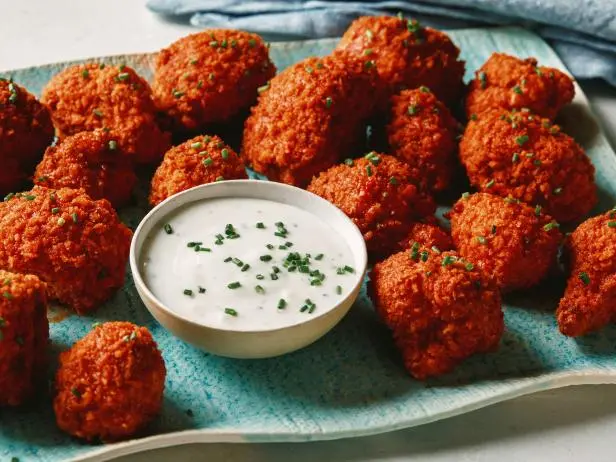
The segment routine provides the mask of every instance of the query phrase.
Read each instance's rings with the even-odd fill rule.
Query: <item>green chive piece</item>
[[[76,213],[72,213],[71,216],[72,220],[76,225],[79,221],[78,214]]]
[[[213,161],[211,157],[206,157],[202,162],[203,165],[207,167],[213,163]]]
[[[108,144],[108,149],[111,151],[113,151],[117,149],[117,141],[113,140],[110,140]]]
[[[102,118],[103,117],[103,113],[99,109],[95,109],[92,111],[94,115],[98,118]]]
[[[198,291],[201,295],[202,294],[206,292],[206,289],[200,286],[198,286]]]
[[[471,113],[470,120],[472,121],[476,121],[478,118],[477,114],[473,113],[472,115]]]
[[[469,192],[465,192],[462,194],[462,198],[465,200],[468,200],[470,198],[470,194]]]
[[[332,105],[333,103],[333,101],[331,97],[327,97],[325,101],[325,105],[328,110]]]
[[[553,194],[556,195],[557,195],[561,194],[563,189],[562,187],[558,187],[553,190]]]
[[[264,275],[260,274],[257,274],[256,277],[257,280],[263,280],[265,278]]]
[[[228,288],[234,290],[232,289],[236,289],[240,287],[241,287],[241,283],[237,281],[230,283],[227,286]]]
[[[221,156],[224,160],[228,159],[229,155],[229,153],[228,149],[223,149],[221,152]]]
[[[270,255],[262,255],[261,257],[260,255],[260,260],[264,262],[268,262],[272,260],[272,256]]]
[[[256,40],[254,39],[250,39],[248,42],[250,48],[254,48],[256,45]]]
[[[225,308],[224,310],[225,314],[235,317],[239,316],[238,315],[238,313],[235,309],[231,308]]]
[[[422,262],[426,262],[427,261],[429,257],[429,253],[425,250],[421,252],[421,260]]]
[[[255,288],[255,292],[260,293],[258,294],[263,294],[265,293],[265,289],[260,285],[256,285]]]
[[[428,87],[424,86],[420,86],[419,88],[420,92],[426,93],[430,93],[431,91]]]
[[[549,223],[548,223],[542,228],[546,231],[550,231],[555,228],[559,228],[560,225],[556,222],[554,221]]]
[[[480,244],[485,245],[487,244],[487,239],[485,237],[481,236],[477,236],[476,239]]]
[[[317,254],[314,258],[315,258],[315,260],[319,261],[323,259],[324,255],[325,254],[319,253],[321,254]]]
[[[5,291],[4,293],[3,291],[3,297],[8,300],[9,300],[13,299],[13,295],[10,293]]]
[[[579,279],[582,281],[584,285],[589,285],[590,283],[590,278],[586,272],[580,272],[578,275]]]
[[[57,223],[58,226],[64,226],[65,222],[65,219],[63,217],[59,217],[61,218],[58,218]]]
[[[279,276],[275,273],[270,273],[270,276],[271,280],[278,280],[279,278]]]
[[[485,89],[487,85],[487,77],[485,73],[486,72],[479,72],[478,76],[480,81],[480,87],[481,89]]]
[[[169,234],[173,234],[173,229],[171,225],[167,223],[167,224],[164,225],[163,228],[166,234],[171,235]]]
[[[607,226],[611,228],[616,228],[616,221],[608,221]]]
[[[81,74],[84,79],[88,79],[89,77],[89,71],[88,69],[84,69],[81,73]]]
[[[203,148],[203,143],[199,142],[195,142],[191,144],[191,148],[194,149],[199,150]]]
[[[365,169],[366,171],[366,173],[368,177],[372,176],[372,169],[370,165],[367,165]]]
[[[496,225],[492,225],[491,230],[491,234],[494,234],[492,235],[496,234],[497,230],[497,229]]]
[[[523,135],[515,138],[515,142],[520,146],[522,146],[529,141],[529,136],[527,135]]]
[[[487,183],[486,182],[485,188],[490,188],[495,184],[495,180],[493,179],[491,180]]]
[[[185,289],[183,292],[183,294],[187,296],[191,296],[193,295],[193,291],[190,289]]]
[[[416,115],[419,111],[418,106],[413,104],[408,106],[407,111],[408,115]]]
[[[265,226],[263,222],[259,222],[256,224],[256,228],[259,229],[265,229]]]
[[[344,160],[344,164],[348,166],[353,166],[354,164],[354,163],[353,159],[348,158]]]
[[[268,82],[267,84],[262,86],[258,88],[257,87],[257,92],[260,94],[268,90],[270,86],[270,85]]]
[[[540,216],[541,215],[542,207],[541,205],[536,205],[536,206],[534,211],[536,216]]]
[[[125,73],[122,73],[118,74],[117,79],[120,81],[125,81],[129,79],[131,74],[123,72]]]
[[[346,264],[343,268],[345,272],[350,273],[354,273],[355,271],[356,270],[352,267],[347,265]]]
[[[214,180],[217,182],[219,182],[224,181],[224,177],[223,176],[219,176]]]
[[[450,256],[445,256],[442,262],[442,266],[448,266],[456,262],[457,261],[457,257],[449,255]]]
[[[518,162],[519,158],[519,153],[514,153],[512,156],[512,163],[514,163]]]
[[[341,295],[342,293],[342,287],[339,285],[337,285],[336,288],[336,294]]]
[[[521,87],[517,85],[513,87],[513,92],[517,94],[523,94],[523,90],[520,88]]]
[[[472,271],[474,269],[474,265],[472,263],[468,262],[465,265],[465,269],[468,271]]]
[[[389,184],[394,185],[398,185],[398,179],[397,181],[396,177],[392,176],[389,180]]]
[[[281,298],[278,302],[277,307],[278,310],[284,309],[287,305],[287,303],[285,299]]]
[[[241,269],[241,272],[245,272],[249,270],[247,269],[250,269],[250,265],[248,264],[244,264]]]
[[[172,90],[172,95],[177,99],[182,97],[185,93],[182,91],[175,89]]]

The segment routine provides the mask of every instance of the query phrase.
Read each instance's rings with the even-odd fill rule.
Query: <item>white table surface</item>
[[[219,462],[224,461],[311,462],[316,460],[353,462],[444,461],[561,461],[607,462],[615,460],[613,439],[616,434],[616,386],[584,386],[546,392],[495,405],[466,415],[408,430],[378,436],[331,442],[298,444],[254,445],[221,444],[209,445],[192,445],[149,452],[121,459],[122,462],[160,462],[170,460]],[[142,0],[0,0],[0,71],[60,61],[100,55],[153,51],[194,30],[184,21],[165,21],[146,10]],[[616,90],[598,82],[582,84],[612,144],[616,145]]]

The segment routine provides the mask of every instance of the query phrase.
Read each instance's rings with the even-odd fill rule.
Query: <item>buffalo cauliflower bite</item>
[[[153,176],[149,200],[152,205],[156,205],[172,195],[199,185],[218,181],[236,179],[246,179],[247,175],[244,164],[239,155],[223,142],[218,136],[197,136],[184,143],[174,147],[166,153],[163,161]]]
[[[537,65],[537,60],[533,58],[521,59],[501,53],[494,53],[475,74],[475,78],[470,84],[470,89],[466,99],[466,113],[469,118],[474,114],[478,115],[491,110],[507,110],[527,108],[542,117],[554,119],[563,106],[571,102],[574,95],[573,79],[557,69]]]
[[[452,179],[457,160],[457,147],[458,123],[452,116],[447,107],[442,104],[427,87],[423,86],[418,89],[404,91],[391,98],[391,117],[387,127],[388,139],[391,154],[408,163],[413,168],[417,170],[417,177],[422,179],[427,189],[435,191],[442,191],[448,188]]]
[[[12,273],[0,270],[0,406],[15,406],[25,403],[33,394],[36,388],[44,382],[46,373],[49,332],[47,313],[45,284],[35,276]]]
[[[379,315],[392,331],[395,342],[402,354],[405,366],[411,375],[420,380],[447,373],[472,354],[487,352],[497,348],[504,329],[503,315],[499,290],[491,280],[470,262],[463,259],[454,252],[436,252],[417,245],[412,245],[411,250],[398,253],[375,265],[370,275],[369,293]]]
[[[72,135],[84,131],[90,131],[100,128],[112,129],[123,151],[133,160],[139,163],[156,163],[169,146],[170,139],[168,134],[161,131],[157,123],[156,112],[149,84],[131,68],[125,65],[117,66],[91,63],[69,67],[53,77],[43,89],[42,101],[50,109],[54,123],[61,137]]]
[[[421,26],[416,20],[387,16],[364,16],[354,21],[344,34],[337,48],[353,54],[364,61],[367,65],[376,67],[383,84],[389,88],[391,93],[396,93],[401,90],[418,88],[423,85],[430,87],[437,97],[448,105],[454,105],[460,97],[464,87],[463,80],[465,62],[458,59],[460,51],[446,34],[437,30]]]
[[[255,170],[273,180],[304,187],[319,173],[350,154],[365,136],[366,122],[372,111],[379,94],[375,70],[365,67],[361,62],[342,53],[335,53],[325,58],[308,58],[286,69],[271,80],[268,88],[261,93],[259,100],[245,124],[242,149],[242,153]]]
[[[0,194],[5,194],[19,187],[30,175],[32,170],[54,138],[54,130],[49,112],[36,98],[16,83],[0,78],[0,161],[3,165],[0,169]]]
[[[434,213],[435,207],[433,199],[418,188],[412,169],[406,164],[391,156],[372,152],[362,158],[333,167],[316,177],[307,189],[331,202],[351,218],[363,234],[368,250],[372,257],[386,256],[399,250],[399,243],[407,237],[413,222]]]
[[[53,404],[57,423],[60,429],[74,436],[87,440],[113,441],[130,437],[145,427],[160,411],[163,395],[166,370],[162,356],[148,329],[126,322],[108,322],[94,327],[92,331],[78,341],[67,351],[61,353],[55,384],[56,393]]]
[[[12,195],[0,205],[0,266],[15,272],[34,274],[47,283],[47,292],[50,297],[70,306],[80,314],[90,311],[109,298],[124,282],[125,271],[132,233],[120,220],[108,201],[104,200],[94,201],[81,190],[64,188],[55,190],[37,186],[30,191]]]
[[[460,157],[473,186],[483,192],[518,199],[531,205],[541,205],[546,212],[560,222],[576,221],[585,217],[597,202],[597,193],[594,178],[594,168],[584,151],[574,140],[548,121],[523,110],[503,113],[496,111],[483,114],[468,124],[460,144]]]
[[[48,148],[41,163],[37,166],[34,176],[35,184],[54,189],[66,187],[76,189],[82,189],[93,199],[107,199],[116,207],[125,204],[129,200],[137,179],[132,165],[118,143],[115,134],[101,130],[96,130],[91,132],[84,132],[62,139],[54,146]]]
[[[570,274],[565,293],[559,304],[556,315],[560,331],[567,336],[580,336],[596,330],[616,320],[616,207],[605,214],[591,218],[581,224],[567,239],[565,249],[569,260]]]
[[[472,261],[489,277],[493,278],[501,290],[506,291],[530,287],[540,282],[554,264],[562,237],[557,225],[551,217],[542,212],[541,207],[533,208],[514,199],[498,197],[483,192],[461,198],[449,212],[453,240],[456,248],[463,257]]]
[[[276,73],[276,68],[270,60],[267,46],[258,35],[241,31],[213,29],[185,36],[159,52],[156,63],[154,82],[152,86],[157,107],[168,116],[175,131],[194,132],[205,129],[208,125],[227,121],[237,114],[253,105],[256,100],[258,89],[266,84]]]

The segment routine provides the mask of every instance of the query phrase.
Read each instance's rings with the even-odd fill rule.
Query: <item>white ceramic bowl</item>
[[[367,253],[365,243],[359,230],[347,216],[332,204],[318,196],[298,188],[274,182],[250,180],[235,180],[202,185],[180,193],[169,198],[149,212],[135,231],[130,250],[130,265],[137,290],[146,307],[159,323],[176,336],[197,347],[218,355],[237,358],[263,358],[276,356],[291,352],[313,343],[334,327],[347,313],[358,296],[367,267]],[[353,254],[355,273],[351,292],[339,304],[329,307],[321,313],[298,324],[276,329],[228,330],[199,323],[182,316],[156,298],[146,285],[140,271],[141,252],[144,242],[155,226],[160,224],[164,217],[190,202],[223,197],[241,197],[263,199],[295,206],[317,216],[335,229],[346,242]]]

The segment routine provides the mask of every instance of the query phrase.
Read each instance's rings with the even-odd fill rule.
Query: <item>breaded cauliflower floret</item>
[[[84,131],[90,131],[100,128],[112,129],[123,151],[134,161],[140,163],[154,163],[160,160],[164,152],[168,149],[170,141],[169,135],[161,131],[157,124],[156,112],[149,84],[131,68],[125,65],[117,66],[91,63],[82,65],[71,66],[53,77],[43,89],[42,102],[49,107],[55,125],[61,137],[72,135]]]
[[[383,320],[392,331],[395,342],[402,354],[405,365],[410,374],[420,380],[447,373],[472,354],[487,352],[497,348],[504,329],[504,325],[500,294],[496,285],[470,262],[462,259],[456,252],[438,253],[415,244],[410,250],[398,253],[375,265],[370,275],[369,293],[377,311]]]
[[[64,431],[74,436],[87,440],[113,441],[130,437],[143,428],[159,413],[162,403],[166,370],[162,356],[148,329],[126,322],[108,322],[94,327],[92,331],[60,355],[60,363],[55,382],[56,393],[53,404],[58,426]]]
[[[457,147],[458,123],[452,116],[447,107],[437,100],[428,87],[423,86],[418,89],[404,91],[391,98],[391,117],[387,128],[388,140],[391,150],[391,154],[408,163],[413,168],[417,170],[417,177],[422,178],[422,182],[428,190],[441,191],[447,189],[450,185],[457,162]]]
[[[340,52],[324,58],[308,58],[286,69],[271,80],[268,88],[262,91],[257,104],[245,124],[242,149],[242,153],[255,170],[273,180],[304,187],[318,174],[352,153],[365,137],[367,120],[373,109],[379,94],[376,74],[373,68],[366,67],[359,61]]]
[[[247,175],[243,161],[238,154],[222,141],[219,137],[206,135],[196,137],[179,145],[174,147],[166,153],[163,161],[154,174],[152,181],[149,199],[151,205],[156,205],[172,195],[199,185],[219,181],[237,179],[246,179]]]
[[[542,117],[554,119],[563,106],[571,102],[574,95],[573,81],[568,75],[554,68],[539,66],[536,59],[532,58],[522,59],[500,53],[493,53],[490,57],[475,74],[475,78],[470,84],[470,89],[466,99],[466,113],[469,118],[474,114],[478,115],[494,109],[507,110],[527,108]]]
[[[0,78],[0,195],[4,195],[19,187],[30,175],[32,170],[54,138],[54,130],[49,112],[36,98],[25,89],[13,82]]]
[[[36,186],[31,191],[15,194],[0,204],[0,266],[14,272],[34,274],[47,283],[48,296],[68,305],[81,314],[91,311],[111,296],[117,289],[123,285],[132,232],[122,224],[108,201],[104,200],[94,201],[81,190],[64,188],[57,190]]]
[[[418,220],[434,213],[435,205],[431,197],[423,192],[418,187],[412,170],[408,165],[389,155],[377,154],[373,152],[368,154],[363,158],[330,168],[314,179],[309,186],[308,190],[328,200],[349,216],[362,232],[369,252],[374,259],[388,255],[399,250],[399,242],[406,238],[413,223]]]
[[[46,285],[35,276],[12,273],[0,270],[0,406],[15,406],[25,403],[33,394],[37,387],[44,383],[47,369],[47,354],[49,335],[47,312]]]
[[[504,113],[496,111],[488,112],[469,122],[460,144],[460,158],[466,169],[472,185],[481,191],[505,197],[510,196],[532,205],[541,205],[546,212],[560,222],[576,221],[585,217],[597,202],[597,193],[594,178],[594,168],[584,151],[572,138],[560,131],[559,127],[524,110]]]
[[[157,57],[154,81],[152,86],[157,107],[169,116],[175,131],[193,133],[205,130],[209,124],[224,122],[253,105],[257,97],[257,90],[264,85],[275,75],[276,69],[270,59],[266,45],[258,35],[246,32],[233,30],[211,29],[184,37],[159,52]]]
[[[570,275],[565,293],[559,304],[556,315],[560,331],[567,336],[580,336],[601,328],[610,322],[616,322],[616,207],[607,213],[586,220],[566,240],[566,253],[569,259]]]
[[[550,216],[543,213],[540,207],[534,208],[516,200],[483,193],[477,193],[460,199],[449,213],[453,238],[456,248],[463,257],[472,261],[489,277],[493,278],[501,290],[506,291],[530,287],[540,282],[555,263],[558,250],[562,237],[557,224]]]
[[[62,139],[54,146],[48,148],[43,159],[37,167],[34,176],[35,184],[54,189],[66,187],[76,189],[82,188],[93,199],[107,199],[116,207],[123,205],[129,200],[137,180],[132,164],[121,148],[114,133],[101,130],[96,130],[91,132],[84,132]]]
[[[344,34],[337,48],[354,54],[365,62],[375,66],[384,85],[388,87],[392,94],[405,89],[414,89],[424,85],[429,87],[439,99],[449,105],[455,104],[462,94],[465,62],[458,59],[460,51],[445,33],[428,27],[422,27],[416,20],[390,16],[364,16],[354,21]]]

